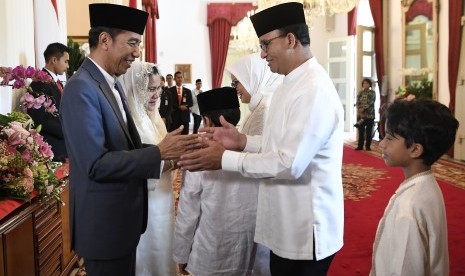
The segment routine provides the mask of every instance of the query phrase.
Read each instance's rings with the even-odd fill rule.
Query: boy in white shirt
[[[258,190],[256,183],[243,178],[239,173],[218,170],[195,172],[186,171],[181,190],[176,221],[173,258],[178,264],[181,274],[203,275],[201,276],[218,275],[241,276],[248,275],[252,272],[256,247],[254,241],[255,226]],[[207,127],[221,126],[220,116],[230,123],[236,125],[240,118],[239,104],[236,89],[228,87],[202,92],[197,96],[200,113],[203,117],[204,123]]]
[[[380,222],[377,231],[373,251],[371,275],[449,275],[449,262],[446,213],[442,194],[431,170],[432,164],[440,158],[454,143],[458,122],[447,107],[437,102],[430,100],[397,100],[387,109],[386,135],[379,145],[382,152],[382,156],[388,166],[402,168],[405,179],[391,198]]]

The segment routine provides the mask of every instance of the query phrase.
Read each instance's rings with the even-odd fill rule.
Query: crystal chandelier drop
[[[249,52],[259,52],[259,47],[258,38],[256,34],[250,19],[250,16],[256,12],[253,10],[248,12],[247,11],[247,16],[242,19],[237,25],[233,27],[231,31],[231,35],[230,46],[237,50]]]
[[[295,2],[299,2],[303,4],[307,23],[311,28],[312,24],[312,20],[316,17],[324,16],[326,15],[330,16],[339,13],[343,13],[351,11],[354,7],[358,5],[359,0],[298,0]],[[259,0],[258,5],[259,11],[275,5],[292,1],[280,0]]]

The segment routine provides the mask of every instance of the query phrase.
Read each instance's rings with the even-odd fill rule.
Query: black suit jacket
[[[190,108],[193,104],[192,94],[190,90],[182,86],[182,94],[181,103],[179,103],[178,95],[177,90],[177,86],[172,86],[174,87],[168,88],[168,93],[170,97],[172,104],[172,111],[171,115],[172,121],[172,125],[170,131],[178,128],[179,126],[189,124],[190,120]],[[189,107],[187,110],[183,111],[179,108],[181,105]]]
[[[159,178],[161,158],[159,150],[156,146],[142,145],[131,115],[127,113],[127,123],[124,122],[115,97],[104,76],[91,60],[85,59],[81,67],[67,83],[61,102],[63,131],[69,155],[70,167],[70,218],[72,245],[80,257],[100,260],[121,258],[135,251],[141,234],[145,231],[147,223],[147,178]]]
[[[170,130],[171,122],[171,113],[173,108],[172,107],[172,101],[170,96],[169,95],[167,86],[163,86],[162,92],[160,96],[160,103],[159,112],[161,117],[165,119],[167,129]]]
[[[35,126],[42,125],[41,135],[43,135],[46,142],[52,146],[52,150],[54,154],[54,161],[64,161],[68,157],[63,134],[61,123],[59,116],[55,116],[50,113],[46,112],[44,106],[39,109],[33,109],[35,108],[28,109],[27,113],[31,116],[34,122]],[[62,95],[56,83],[54,82],[47,83],[35,81],[30,85],[34,92],[45,95],[51,98],[60,114],[60,104]],[[48,71],[44,69],[41,70],[50,75]]]

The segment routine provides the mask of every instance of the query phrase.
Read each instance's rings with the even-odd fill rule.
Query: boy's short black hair
[[[202,82],[201,79],[197,79],[196,82],[196,83],[201,82]]]
[[[449,150],[454,143],[459,123],[448,108],[444,105],[438,102],[427,99],[419,99],[410,101],[402,100],[397,100],[388,107],[386,115],[386,133],[403,137],[407,148],[411,146],[415,143],[421,144],[425,150],[420,157],[426,165],[430,166]]]
[[[240,109],[238,108],[234,108],[232,109],[212,110],[204,113],[203,116],[210,118],[210,119],[215,127],[221,127],[220,116],[223,116],[226,121],[235,126],[236,126],[240,119]]]
[[[46,63],[48,63],[53,57],[57,57],[55,58],[59,59],[63,56],[65,52],[68,53],[70,52],[69,48],[65,45],[61,43],[57,42],[56,43],[52,43],[48,45],[44,52],[44,58]]]

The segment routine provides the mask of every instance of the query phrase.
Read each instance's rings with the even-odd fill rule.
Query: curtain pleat
[[[218,19],[209,25],[210,49],[211,56],[212,78],[212,88],[217,88],[221,87],[222,78],[227,56],[229,42],[230,38],[231,28],[231,24],[225,19]]]
[[[374,21],[374,34],[375,38],[374,43],[376,59],[376,68],[378,81],[378,85],[381,92],[382,86],[382,78],[384,75],[384,62],[383,39],[383,17],[382,4],[382,0],[369,0],[370,7]]]
[[[449,82],[450,100],[449,107],[454,114],[455,110],[455,100],[457,81],[458,77],[459,63],[460,59],[458,57],[460,56],[461,36],[461,20],[463,5],[463,1],[449,0],[449,45],[448,62]]]
[[[356,35],[357,20],[357,16],[358,8],[356,5],[349,13],[348,11],[348,34],[349,36]]]

